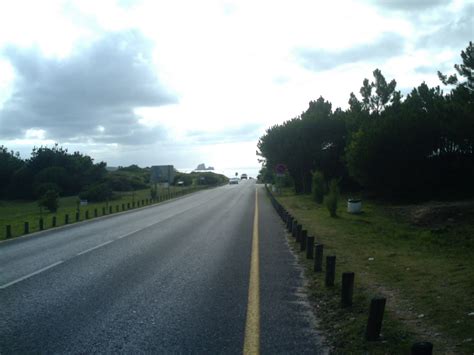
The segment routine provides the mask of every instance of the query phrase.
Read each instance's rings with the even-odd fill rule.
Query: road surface
[[[284,228],[270,204],[262,186],[249,180],[236,185],[229,185],[193,194],[157,205],[84,222],[0,243],[0,353],[134,353],[138,352],[167,353],[323,353],[318,334],[314,330],[314,320],[303,293],[301,273],[286,243]]]

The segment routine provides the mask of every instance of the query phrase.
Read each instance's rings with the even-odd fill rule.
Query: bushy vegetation
[[[56,212],[59,206],[59,195],[57,191],[55,190],[47,190],[41,197],[38,202],[38,205],[45,208],[51,212],[53,213]]]
[[[273,172],[277,164],[285,164],[293,180],[296,193],[310,193],[312,189],[312,171],[320,171],[327,180],[339,179],[341,188],[346,191],[362,188],[388,198],[420,199],[452,196],[461,192],[463,197],[474,195],[474,104],[474,84],[471,72],[474,68],[474,46],[471,42],[461,54],[463,64],[455,65],[459,78],[455,75],[448,76],[438,73],[443,84],[455,86],[445,94],[439,86],[433,88],[424,83],[415,88],[404,98],[396,88],[396,80],[387,81],[379,69],[373,71],[374,81],[363,80],[359,99],[354,93],[350,93],[349,108],[344,111],[339,108],[333,111],[331,103],[322,97],[309,103],[309,108],[299,116],[281,124],[270,127],[258,142],[258,148],[264,164],[265,179],[269,180],[268,173]]]
[[[329,191],[328,195],[324,197],[324,203],[326,207],[329,212],[331,217],[337,217],[337,211],[339,196],[340,194],[337,180],[336,179],[332,179],[329,185]]]
[[[323,174],[319,171],[317,171],[312,173],[312,194],[314,201],[318,203],[322,203],[326,192],[326,183]]]

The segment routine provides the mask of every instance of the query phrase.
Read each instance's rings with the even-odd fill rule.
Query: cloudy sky
[[[238,0],[166,1],[114,0],[46,1],[0,1],[0,143],[28,158],[33,146],[60,144],[71,151],[78,150],[112,166],[135,164],[142,166],[171,164],[180,169],[191,169],[204,162],[222,171],[256,172],[259,166],[255,152],[258,139],[268,127],[296,116],[306,109],[309,101],[322,96],[336,107],[346,108],[349,94],[358,91],[364,78],[370,78],[374,69],[379,67],[387,79],[396,79],[398,89],[405,93],[425,80],[430,85],[438,85],[437,69],[450,74],[461,52],[474,37],[474,1],[462,0],[302,0],[280,1]]]

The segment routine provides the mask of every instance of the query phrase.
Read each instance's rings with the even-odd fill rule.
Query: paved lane
[[[0,244],[0,353],[37,352],[82,352],[128,352],[241,353],[243,348],[249,286],[249,274],[255,206],[255,183],[248,182],[201,192],[164,204],[92,221]],[[260,215],[259,219],[261,279],[261,353],[316,352],[318,339],[311,329],[311,319],[295,292],[302,283],[294,261],[286,246],[282,226],[259,187]],[[275,255],[283,259],[276,262]]]

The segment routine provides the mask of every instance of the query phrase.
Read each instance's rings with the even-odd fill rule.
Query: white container
[[[347,212],[353,214],[361,213],[362,209],[362,200],[358,199],[348,199],[347,206]]]

